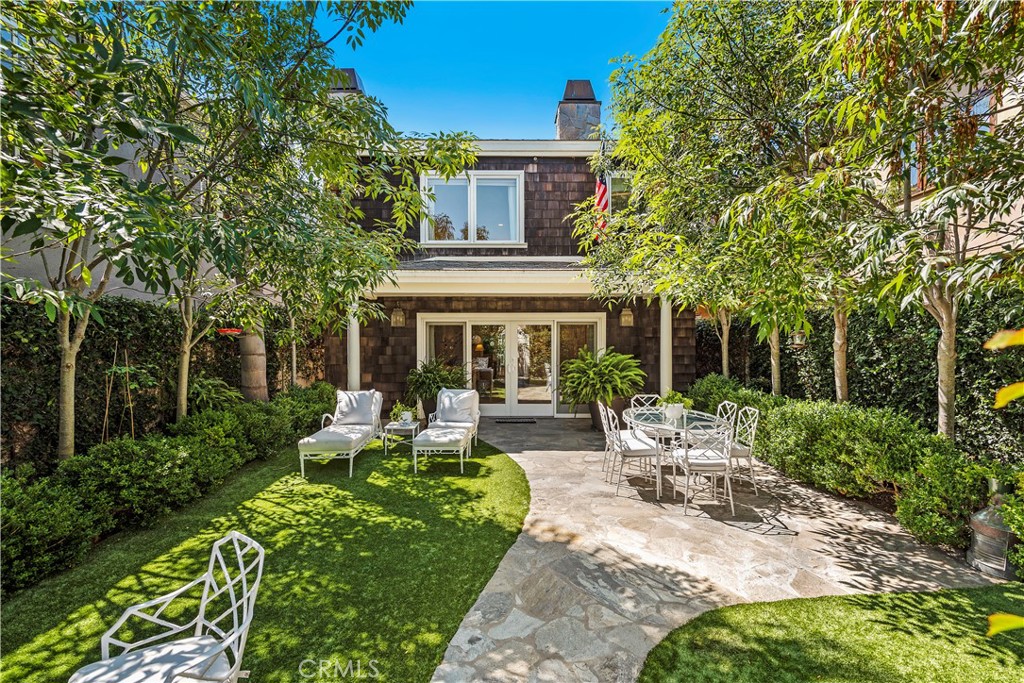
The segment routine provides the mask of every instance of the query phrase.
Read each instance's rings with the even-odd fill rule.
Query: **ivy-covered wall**
[[[963,307],[959,317],[957,391],[957,443],[965,452],[976,456],[987,455],[1006,461],[1024,462],[1024,406],[1019,401],[997,411],[991,407],[996,389],[1024,378],[1024,352],[1016,348],[994,353],[981,347],[999,329],[1024,327],[1024,293],[1016,292],[988,300],[978,300]],[[892,326],[871,308],[851,315],[848,344],[848,364],[850,399],[853,404],[870,407],[889,407],[905,413],[929,429],[934,429],[937,417],[937,372],[935,358],[939,332],[930,315],[905,311]],[[805,349],[796,350],[786,345],[783,352],[783,385],[789,397],[833,400],[832,338],[834,329],[830,313],[822,312],[811,315],[813,329]],[[754,343],[749,350],[751,372],[746,380],[745,369],[747,325],[740,323],[733,325],[732,376],[764,391],[769,385],[768,346]],[[710,323],[703,320],[698,327],[698,376],[720,372],[719,342]]]
[[[160,428],[174,417],[174,386],[180,325],[176,310],[154,303],[107,295],[97,304],[102,321],[91,320],[77,363],[76,402],[76,452],[80,453],[104,440],[104,416],[107,420],[107,439],[134,432],[138,436]],[[0,394],[0,457],[5,465],[33,463],[44,472],[54,464],[57,435],[57,415],[56,404],[60,355],[55,325],[47,319],[42,307],[5,302],[0,311],[0,372],[3,384]],[[195,348],[191,375],[222,379],[237,388],[240,370],[237,342],[232,338],[214,334]],[[288,385],[289,349],[276,343],[280,324],[271,320],[266,328],[268,383],[272,394]],[[299,347],[299,375],[310,381],[323,378],[323,349],[318,337]],[[130,388],[131,406],[129,410],[126,385]]]

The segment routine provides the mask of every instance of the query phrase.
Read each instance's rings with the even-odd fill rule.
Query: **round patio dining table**
[[[626,408],[623,412],[623,419],[632,429],[641,431],[657,440],[658,446],[656,453],[656,497],[660,500],[662,492],[662,454],[667,443],[670,449],[671,444],[681,440],[685,441],[690,439],[691,435],[701,432],[729,427],[728,421],[708,413],[692,410],[686,410],[681,418],[671,418],[666,415],[664,409],[651,407]]]

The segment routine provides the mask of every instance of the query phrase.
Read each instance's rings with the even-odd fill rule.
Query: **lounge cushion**
[[[419,433],[413,440],[413,444],[416,448],[429,449],[440,448],[457,449],[466,445],[469,440],[469,431],[464,429],[448,428],[436,428],[432,427]]]
[[[475,428],[475,423],[471,421],[467,422],[458,422],[452,421],[441,420],[430,423],[428,429],[461,429],[471,431]]]
[[[177,673],[182,673],[190,661],[207,653],[212,653],[219,645],[217,640],[210,635],[189,637],[136,650],[88,665],[80,669],[70,678],[69,683],[150,683],[156,681],[166,681],[176,683],[194,682],[198,679],[171,675]],[[230,664],[226,656],[222,653],[217,655],[212,666],[201,680],[224,680],[230,671]],[[192,672],[198,676],[199,667],[192,667]]]
[[[465,390],[443,389],[438,394],[436,417],[437,421],[454,422],[470,422],[475,423],[479,409],[479,396],[476,391],[467,389]]]
[[[337,405],[332,424],[349,425],[372,425],[374,421],[374,414],[373,407],[375,390],[361,391],[348,391],[338,390],[337,395]]]
[[[310,454],[324,454],[345,452],[361,447],[369,440],[373,433],[373,427],[368,424],[357,425],[353,424],[332,424],[311,435],[300,440],[298,446],[299,453]]]

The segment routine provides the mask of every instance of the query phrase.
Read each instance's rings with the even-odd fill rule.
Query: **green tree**
[[[815,48],[826,56],[822,69],[844,75],[846,94],[831,116],[846,133],[837,150],[862,187],[874,188],[861,194],[864,215],[851,226],[864,266],[864,274],[875,286],[882,303],[897,307],[920,306],[934,318],[941,332],[938,350],[938,431],[952,438],[955,433],[956,353],[957,320],[960,305],[971,297],[990,295],[1003,286],[1020,286],[1020,280],[1006,274],[1020,274],[1024,255],[1024,223],[1020,217],[1024,198],[1024,117],[1011,115],[1020,108],[1012,99],[1024,91],[1024,20],[1019,3],[978,0],[968,3],[895,2],[835,3],[825,10],[838,16],[838,29]]]

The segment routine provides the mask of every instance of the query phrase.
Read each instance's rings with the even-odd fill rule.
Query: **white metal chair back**
[[[258,542],[236,531],[232,531],[214,543],[206,573],[194,581],[166,595],[129,607],[101,639],[102,662],[92,666],[112,665],[113,669],[88,680],[121,680],[123,673],[117,659],[111,659],[111,646],[121,648],[125,653],[159,647],[170,638],[192,632],[192,637],[210,637],[214,642],[196,659],[180,662],[182,669],[172,666],[177,678],[227,682],[237,680],[250,626],[264,563],[264,549]],[[195,594],[201,586],[202,592],[197,617],[183,625],[164,616],[165,609],[177,598]],[[130,622],[135,640],[118,637],[119,632]],[[152,664],[163,655],[154,653],[148,660]],[[155,628],[161,631],[148,635],[144,635]]]
[[[195,636],[213,634],[223,643],[232,663],[232,673],[236,672],[240,666],[252,618],[255,601],[262,575],[264,550],[255,540],[233,530],[215,543],[212,550],[196,628]]]
[[[684,451],[685,457],[692,462],[698,463],[702,460],[722,460],[728,469],[732,439],[732,426],[724,423],[712,426],[702,423],[699,429],[686,430],[687,437]]]
[[[601,401],[597,401],[597,405],[602,427],[607,440],[610,438],[609,433],[609,424],[607,414],[607,408]]]
[[[736,403],[729,401],[724,401],[719,404],[716,412],[717,417],[728,422],[731,428],[735,427],[738,408]]]
[[[657,394],[637,394],[632,397],[630,402],[631,408],[656,407],[661,397]]]
[[[624,449],[619,423],[618,416],[612,408],[604,406],[605,415],[605,419],[607,427],[607,434],[610,441],[615,452],[621,455]]]
[[[759,411],[755,408],[746,406],[739,411],[736,424],[734,442],[735,445],[746,447],[752,452],[759,418]]]

